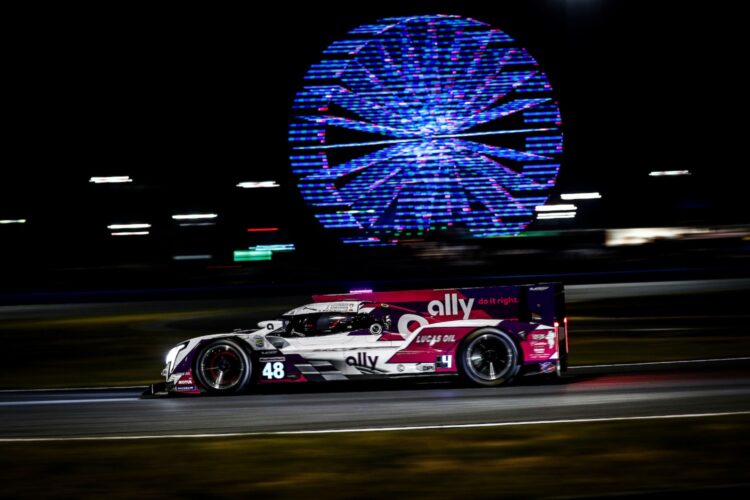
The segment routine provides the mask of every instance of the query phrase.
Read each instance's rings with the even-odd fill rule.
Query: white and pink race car
[[[150,394],[238,393],[255,384],[321,382],[380,377],[402,377],[452,375],[481,386],[505,385],[519,375],[562,372],[567,368],[567,322],[565,316],[562,284],[536,284],[530,285],[356,293],[315,296],[312,303],[293,309],[274,320],[260,322],[257,329],[203,336],[184,341],[169,351],[162,374],[167,381],[150,387]]]

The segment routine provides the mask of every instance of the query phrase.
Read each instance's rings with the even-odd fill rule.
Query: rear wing
[[[564,286],[560,283],[542,283],[534,284],[464,288],[434,289],[383,292],[365,291],[346,294],[313,295],[314,302],[350,300],[381,302],[411,310],[424,317],[439,317],[446,320],[473,319],[507,319],[539,323],[547,325],[563,324],[565,313]]]

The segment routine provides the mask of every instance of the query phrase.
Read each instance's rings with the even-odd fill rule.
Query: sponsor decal
[[[555,371],[556,367],[554,363],[550,362],[544,362],[539,364],[539,368],[540,372],[545,373],[550,373]]]
[[[174,388],[174,389],[178,391],[192,391],[196,390],[196,387],[194,386],[178,386]]]
[[[463,319],[469,319],[475,298],[471,298],[467,301],[458,297],[458,293],[444,294],[444,301],[434,300],[428,303],[427,310],[432,316],[455,316],[463,312]]]
[[[555,347],[556,343],[556,337],[554,331],[550,331],[542,333],[533,333],[530,337],[531,343],[534,348],[545,349],[544,345],[551,349]]]
[[[436,367],[435,368],[435,364],[421,364],[417,366],[417,370],[424,372],[434,372]]]
[[[259,354],[262,356],[273,356],[278,354],[278,351],[274,350],[262,350],[264,351],[259,351]]]
[[[323,311],[336,312],[350,312],[355,311],[357,304],[350,302],[348,303],[332,303],[325,305],[322,309]]]
[[[442,335],[434,335],[429,334],[425,335],[420,335],[416,338],[415,343],[418,344],[425,343],[429,343],[430,348],[437,343],[449,343],[455,342],[455,335],[450,334]]]
[[[182,379],[177,382],[177,384],[178,386],[183,385],[194,385],[194,383],[192,379],[190,378],[186,379]]]
[[[285,361],[285,357],[283,356],[275,356],[271,357],[261,357],[259,358],[259,362],[281,362]]]
[[[397,370],[398,372],[402,372],[406,369],[405,368],[403,364],[398,364],[397,366]]]
[[[478,300],[478,304],[483,305],[495,305],[500,304],[506,306],[519,303],[519,298],[511,296],[506,297],[501,297],[481,298]]]
[[[555,336],[554,332],[550,331],[546,336],[546,339],[550,348],[553,348],[555,345]]]
[[[265,341],[263,337],[259,336],[255,336],[253,337],[255,344],[255,346],[259,348],[261,348],[265,345]]]
[[[350,356],[345,359],[347,365],[352,366],[360,366],[372,369],[375,369],[376,364],[380,356],[369,356],[365,353],[357,353],[356,356]]]

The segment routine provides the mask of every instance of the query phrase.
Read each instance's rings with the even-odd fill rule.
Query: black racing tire
[[[240,392],[246,388],[251,379],[253,366],[251,359],[246,350],[235,341],[228,339],[217,339],[204,346],[196,357],[194,372],[197,382],[204,391],[211,394],[230,394]]]
[[[520,350],[514,341],[507,333],[491,328],[483,328],[472,333],[463,340],[458,351],[457,365],[459,373],[464,380],[474,385],[495,387],[508,384],[513,380],[520,370]]]

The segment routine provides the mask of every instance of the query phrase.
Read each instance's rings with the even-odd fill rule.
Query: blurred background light
[[[606,238],[605,245],[611,247],[616,246],[641,245],[654,242],[659,239],[667,240],[680,238],[689,235],[701,235],[713,232],[707,228],[685,227],[654,227],[652,228],[634,228],[608,229],[606,232]]]
[[[25,224],[27,220],[25,219],[2,219],[1,221],[0,219],[0,224]]]
[[[290,243],[291,244],[266,244],[249,247],[250,250],[264,251],[279,252],[287,252],[295,250],[295,245]]]
[[[180,261],[201,260],[210,260],[213,256],[209,254],[196,254],[194,255],[176,255],[171,258],[176,261]]]
[[[89,180],[90,183],[100,184],[107,183],[129,183],[134,181],[128,176],[108,176],[106,177],[91,177]]]
[[[600,193],[596,192],[592,192],[590,193],[569,193],[561,194],[561,199],[567,201],[571,200],[594,199],[600,199],[601,197]]]
[[[557,219],[570,219],[576,217],[576,212],[547,212],[543,213],[539,213],[536,217],[540,220]]]
[[[234,250],[234,262],[261,261],[270,261],[272,258],[272,252],[268,250]]]
[[[237,183],[237,187],[248,189],[257,188],[273,188],[280,187],[276,181],[247,181],[243,182]]]
[[[142,229],[149,228],[152,226],[147,223],[133,223],[131,224],[112,224],[106,227],[111,230],[128,229]]]
[[[212,219],[218,217],[218,214],[214,213],[197,213],[193,214],[184,214],[172,215],[173,220],[193,220],[208,219]]]
[[[692,175],[688,170],[671,170],[669,171],[653,171],[649,173],[649,176],[655,177],[666,176],[681,176]]]
[[[148,235],[150,231],[122,231],[120,232],[112,232],[111,235],[114,236],[139,236]]]
[[[555,205],[544,205],[536,206],[535,209],[538,212],[546,212],[567,211],[575,210],[578,208],[572,204],[557,204]]]

